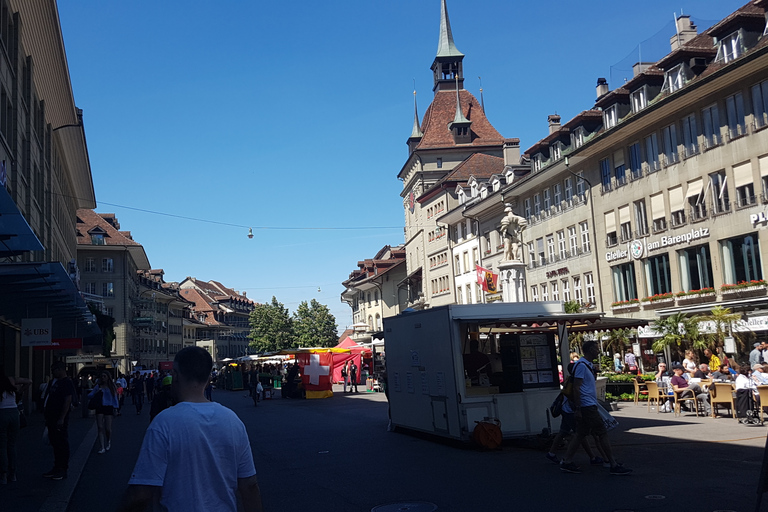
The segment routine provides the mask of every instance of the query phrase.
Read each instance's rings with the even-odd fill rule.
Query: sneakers
[[[56,481],[64,479],[68,478],[67,477],[67,470],[58,470],[56,474],[51,477],[52,480],[56,480]]]
[[[590,460],[590,465],[598,466],[600,465],[604,465],[605,461],[600,457],[598,456]]]
[[[101,449],[96,453],[101,454],[103,454],[107,451],[103,448]]]
[[[545,456],[547,459],[548,460],[556,464],[560,464],[561,461],[560,460],[555,454],[551,453],[548,452]]]
[[[569,463],[561,462],[560,465],[560,470],[564,472],[571,473],[581,473],[581,471],[579,467],[573,463]]]
[[[610,469],[610,474],[613,475],[628,475],[633,472],[632,471],[631,469],[627,468],[620,464],[616,465]]]
[[[111,441],[108,441],[106,448],[106,451],[109,451],[111,448]]]
[[[52,469],[42,475],[45,478],[51,478],[58,473],[58,469],[56,468],[52,468]]]

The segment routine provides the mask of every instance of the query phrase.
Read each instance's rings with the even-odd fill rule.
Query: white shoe
[[[102,454],[103,454],[107,451],[103,448],[102,449],[97,452],[97,453]]]
[[[111,448],[111,442],[112,441],[108,442],[106,447],[106,451],[109,451]]]

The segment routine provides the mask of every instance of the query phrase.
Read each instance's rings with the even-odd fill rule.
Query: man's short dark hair
[[[596,342],[592,340],[588,340],[583,343],[582,348],[582,352],[585,352],[597,346]]]
[[[186,380],[201,383],[206,383],[210,377],[213,364],[212,358],[208,351],[200,347],[191,346],[184,348],[177,353],[174,359],[174,364],[178,373]]]

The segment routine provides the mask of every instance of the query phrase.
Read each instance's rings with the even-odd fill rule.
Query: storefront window
[[[614,290],[614,298],[616,302],[629,300],[638,298],[634,266],[632,262],[612,267],[612,271]]]
[[[681,281],[681,290],[686,291],[697,290],[712,287],[714,282],[713,278],[711,257],[708,243],[697,247],[682,250],[678,252]]]
[[[744,236],[732,238],[721,242],[723,257],[723,267],[725,283],[732,284],[744,281],[757,280],[762,279],[762,273],[760,265],[760,260],[758,240],[756,234],[750,234]]]
[[[645,263],[648,296],[672,292],[671,284],[669,258],[668,253],[654,257],[648,258]]]

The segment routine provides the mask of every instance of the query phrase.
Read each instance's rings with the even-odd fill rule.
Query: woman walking
[[[116,387],[109,373],[103,372],[97,384],[88,396],[89,399],[101,392],[101,398],[100,403],[97,403],[95,408],[98,433],[101,448],[97,453],[102,454],[111,449],[112,421],[115,411],[119,406]]]
[[[0,367],[0,484],[6,484],[9,480],[15,483],[17,466],[16,443],[20,426],[19,421],[19,413],[16,400],[17,394],[33,382],[29,379],[7,376],[1,364]]]

